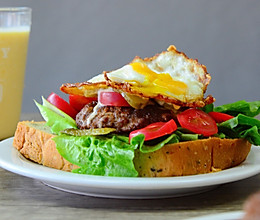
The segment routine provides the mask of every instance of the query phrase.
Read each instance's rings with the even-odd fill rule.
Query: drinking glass
[[[18,120],[19,122],[22,103],[22,98],[24,83],[24,78],[26,66],[26,62],[28,43],[31,24],[31,9],[26,7],[16,7],[14,8],[0,8],[0,140],[4,139],[13,135],[15,131]]]

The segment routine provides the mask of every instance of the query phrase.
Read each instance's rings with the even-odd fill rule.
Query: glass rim
[[[27,7],[0,7],[0,13],[16,13],[27,12],[31,12],[32,10],[31,8]]]

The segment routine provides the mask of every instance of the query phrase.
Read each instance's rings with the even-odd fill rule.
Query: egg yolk
[[[169,95],[173,94],[176,95],[181,95],[185,94],[187,87],[185,83],[180,81],[174,80],[173,79],[169,73],[157,73],[151,70],[145,63],[135,62],[130,64],[135,72],[136,72],[145,76],[145,81],[141,84],[146,88],[142,88],[142,90],[146,89],[145,90],[150,93],[164,94]]]

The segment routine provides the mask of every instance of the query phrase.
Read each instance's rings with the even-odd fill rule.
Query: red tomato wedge
[[[225,113],[217,112],[209,112],[208,114],[218,123],[220,123],[228,120],[234,118],[234,116],[229,115]]]
[[[97,101],[97,98],[95,97],[86,97],[78,95],[69,95],[69,102],[72,107],[79,112],[85,105],[93,101]]]
[[[177,126],[174,120],[172,118],[170,121],[166,122],[159,122],[153,123],[144,128],[137,130],[132,131],[129,135],[129,140],[138,135],[141,134],[145,135],[145,141],[154,139],[165,135],[173,133],[177,128]]]
[[[78,112],[67,102],[59,96],[57,94],[53,93],[51,93],[47,99],[47,101],[48,101],[62,111],[67,114],[71,117],[75,119]]]
[[[178,114],[177,117],[178,120],[181,126],[182,127],[191,131],[195,133],[204,135],[205,136],[210,136],[217,133],[218,131],[218,129],[215,120],[210,116],[206,113],[201,110],[192,108],[190,109],[188,109],[183,112]]]
[[[121,94],[116,92],[110,91],[100,91],[98,95],[98,99],[100,103],[106,106],[117,106],[126,107],[130,107],[130,105],[128,103]]]

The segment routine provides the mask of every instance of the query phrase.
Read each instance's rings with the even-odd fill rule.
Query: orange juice
[[[29,27],[3,28],[0,27],[0,140],[14,135],[17,123],[20,118],[24,80],[24,75],[25,71],[27,50],[29,35]]]

